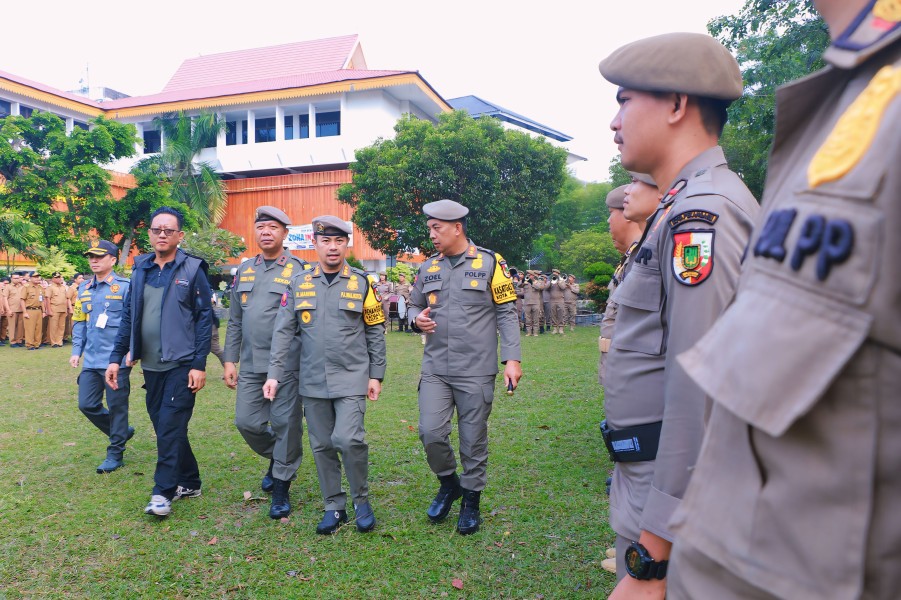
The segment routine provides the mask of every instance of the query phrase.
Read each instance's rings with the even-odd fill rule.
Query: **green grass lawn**
[[[604,598],[612,588],[614,578],[599,566],[614,536],[608,525],[604,481],[610,468],[596,424],[603,418],[597,375],[597,327],[581,327],[573,334],[522,339],[524,377],[514,397],[506,397],[499,383],[490,424],[488,486],[482,496],[483,529],[466,538],[454,532],[459,501],[445,524],[431,525],[424,513],[437,488],[418,439],[416,393],[422,349],[418,335],[388,334],[388,374],[380,401],[369,404],[366,418],[370,455],[371,500],[379,523],[374,532],[360,535],[351,524],[332,537],[314,534],[323,510],[312,457],[304,438],[304,459],[291,493],[294,511],[287,523],[268,518],[269,502],[258,486],[267,463],[248,448],[233,425],[234,393],[222,384],[220,364],[211,355],[207,386],[199,395],[190,432],[203,477],[203,497],[177,502],[166,520],[142,514],[152,489],[156,444],[145,408],[140,369],[132,373],[131,422],[138,431],[125,453],[126,466],[110,475],[97,475],[94,469],[105,456],[106,439],[77,411],[76,371],[66,364],[72,347],[31,351],[0,347],[0,597],[164,598]]]

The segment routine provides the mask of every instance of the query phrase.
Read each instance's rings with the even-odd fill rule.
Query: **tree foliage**
[[[110,193],[110,174],[102,166],[117,159],[133,155],[137,141],[134,126],[107,120],[100,116],[92,120],[90,130],[76,128],[67,134],[64,121],[54,114],[37,111],[30,117],[10,116],[0,120],[0,176],[6,181],[0,189],[0,210],[14,209],[43,232],[42,246],[59,246],[73,260],[77,260],[92,229],[98,228],[114,202]]]
[[[221,265],[237,257],[246,250],[244,240],[239,236],[229,231],[210,226],[206,226],[194,231],[187,231],[180,248],[193,255],[204,259],[209,264],[209,273],[213,275],[221,273]]]
[[[44,249],[37,250],[38,261],[35,270],[44,278],[49,279],[54,272],[60,272],[65,279],[69,279],[78,272],[77,268],[69,261],[65,252],[54,246]]]
[[[6,272],[10,271],[11,257],[16,254],[21,254],[34,257],[34,251],[43,239],[43,233],[40,227],[26,218],[22,212],[12,208],[0,208],[0,248],[7,256]]]
[[[519,132],[504,129],[498,121],[486,118],[474,119],[462,110],[440,116],[437,124],[407,116],[396,123],[394,139],[379,139],[373,145],[356,151],[356,162],[351,164],[353,182],[339,188],[338,199],[355,207],[354,221],[374,248],[392,256],[415,248],[427,253],[432,251],[421,209],[423,204],[445,198],[458,201],[471,209],[467,222],[469,236],[479,244],[499,251],[514,264],[529,256],[533,240],[542,229],[565,180],[566,152],[544,141]]]
[[[613,189],[623,185],[627,185],[632,182],[630,173],[624,168],[621,162],[621,156],[618,155],[612,159],[609,166],[609,182],[612,190]]]
[[[582,278],[586,267],[594,263],[604,262],[610,265],[617,265],[622,255],[616,250],[609,233],[590,230],[575,232],[565,243],[561,244],[560,251],[561,256],[559,267],[562,271],[574,275],[578,278]]]
[[[721,139],[730,167],[740,175],[756,198],[761,198],[766,175],[766,165],[774,131],[775,119],[775,91],[778,86],[806,75],[824,66],[822,55],[829,43],[828,28],[815,11],[812,0],[748,0],[737,14],[714,19],[708,25],[708,31],[734,53],[741,67],[745,85],[745,95],[729,107],[729,119]]]

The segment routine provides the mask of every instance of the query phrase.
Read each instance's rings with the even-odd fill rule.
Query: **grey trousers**
[[[492,409],[496,376],[442,376],[423,373],[420,380],[418,401],[420,414],[419,423],[419,433],[430,469],[439,477],[456,472],[457,464],[449,438],[453,413],[456,407],[457,414],[460,458],[463,466],[461,483],[464,488],[474,491],[484,490],[487,481],[488,443],[487,421]]]
[[[236,400],[235,425],[250,448],[263,457],[274,460],[273,477],[285,481],[294,481],[302,460],[303,411],[298,391],[298,381],[295,373],[286,373],[284,380],[279,382],[275,400],[264,399],[262,387],[267,377],[267,373],[251,373],[241,370],[239,374]]]
[[[88,419],[95,426],[109,438],[109,444],[107,448],[107,457],[116,460],[121,460],[125,448],[128,431],[128,420],[131,368],[125,367],[119,369],[118,380],[118,390],[113,390],[105,385],[105,369],[83,369],[78,377],[78,405],[80,410]],[[103,404],[104,390],[106,394],[108,409]]]
[[[346,495],[342,488],[342,460],[353,503],[359,504],[368,500],[368,445],[365,440],[364,418],[366,407],[366,396],[353,396],[334,399],[315,398],[302,396],[303,408],[307,423],[308,437],[317,471],[325,511],[345,510],[347,500]]]

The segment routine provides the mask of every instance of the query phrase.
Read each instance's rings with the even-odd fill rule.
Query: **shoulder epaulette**
[[[490,254],[491,256],[495,256],[496,252],[490,249],[479,246],[475,247],[480,251]]]

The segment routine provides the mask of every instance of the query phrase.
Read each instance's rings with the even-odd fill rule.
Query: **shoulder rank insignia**
[[[872,10],[874,16],[891,23],[896,23],[901,21],[901,1],[897,0],[878,0]]]
[[[677,281],[685,285],[691,286],[700,284],[710,276],[713,268],[713,253],[714,231],[696,231],[674,232],[673,237],[674,247],[672,260],[673,272]]]
[[[814,188],[824,183],[836,180],[842,177],[855,167],[870,147],[875,137],[885,111],[890,103],[901,89],[901,70],[890,66],[886,66],[879,70],[864,90],[844,112],[827,138],[817,152],[808,167],[808,186]]]

